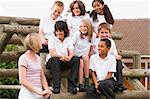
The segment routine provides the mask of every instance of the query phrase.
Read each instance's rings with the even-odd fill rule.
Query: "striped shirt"
[[[28,58],[27,53],[25,53],[21,55],[19,59],[18,66],[23,66],[27,69],[26,72],[27,70],[26,74],[26,78],[29,83],[33,86],[37,88],[41,88],[42,89],[41,81],[40,76],[40,72],[42,67],[41,66],[40,57],[37,55],[36,54],[37,59],[36,57],[36,62],[34,62]]]

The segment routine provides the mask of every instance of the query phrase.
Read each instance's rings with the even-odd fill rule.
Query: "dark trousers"
[[[43,45],[42,43],[42,49],[39,51],[42,53],[48,53],[49,52],[48,47],[48,45]]]
[[[55,57],[49,59],[47,64],[51,71],[53,82],[53,88],[60,88],[61,78],[61,70],[69,69],[69,68],[71,69],[68,79],[68,88],[72,88],[76,87],[77,80],[79,68],[79,62],[80,62],[78,57],[74,56],[75,57],[71,57],[73,58],[68,62],[61,61],[59,58]]]
[[[112,78],[109,79],[101,81],[98,87],[99,92],[100,91],[100,95],[99,93],[98,94],[95,88],[95,85],[92,85],[86,92],[87,99],[101,99],[101,95],[103,95],[107,98],[105,99],[116,99],[115,96],[114,92],[115,88],[116,81]]]
[[[122,87],[123,85],[123,79],[122,68],[123,70],[122,61],[120,60],[115,60],[117,61],[116,68],[116,73],[113,75],[116,77],[117,85],[118,87]]]

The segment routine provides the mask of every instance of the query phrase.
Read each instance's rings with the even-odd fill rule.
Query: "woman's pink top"
[[[26,72],[27,70],[26,74],[26,78],[28,82],[32,85],[37,88],[41,88],[42,89],[41,81],[40,76],[40,72],[42,67],[41,66],[40,57],[37,55],[36,54],[37,59],[36,57],[36,62],[34,62],[30,59],[28,58],[27,53],[27,52],[23,54],[22,54],[19,59],[18,66],[23,66],[27,69]]]

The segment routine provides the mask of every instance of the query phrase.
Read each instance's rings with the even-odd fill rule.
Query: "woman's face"
[[[75,16],[80,16],[81,11],[77,3],[75,3],[73,7],[73,10],[72,11]]]
[[[92,6],[95,12],[99,13],[99,14],[103,12],[104,5],[102,5],[99,1],[95,1]]]
[[[64,40],[64,36],[65,38],[64,34],[65,36],[64,31],[57,30],[56,32],[55,30],[55,34],[58,39],[63,42]]]
[[[88,32],[88,28],[86,24],[82,22],[81,21],[80,28],[80,32],[83,34],[87,34]]]

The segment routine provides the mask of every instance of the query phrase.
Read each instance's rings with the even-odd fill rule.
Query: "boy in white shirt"
[[[87,91],[87,98],[90,99],[99,99],[101,94],[105,96],[106,98],[107,99],[115,99],[115,95],[114,92],[115,88],[115,84],[116,82],[114,78],[114,74],[116,71],[116,60],[114,56],[110,54],[108,54],[109,49],[110,51],[111,43],[109,39],[101,39],[100,43],[99,41],[98,49],[98,53],[91,56],[90,61],[90,68],[92,72],[92,77],[94,84],[94,86],[90,87]]]
[[[109,54],[113,55],[114,57],[115,55],[116,60],[117,60],[115,77],[116,77],[117,85],[116,91],[124,92],[123,91],[127,89],[123,86],[123,81],[122,68],[123,68],[121,59],[122,57],[122,56],[118,54],[115,42],[114,41],[111,37],[111,28],[109,24],[104,22],[105,23],[101,23],[98,28],[97,38],[98,36],[97,40],[96,38],[97,46],[100,40],[101,39],[108,38],[111,42],[111,47],[108,53]],[[97,48],[96,49],[97,51]]]
[[[40,52],[48,52],[48,42],[49,36],[54,36],[54,26],[57,21],[62,20],[63,20],[60,16],[64,8],[64,6],[63,2],[59,1],[55,1],[51,10],[50,15],[51,16],[41,18],[40,20],[39,27],[39,34],[41,39],[42,45],[42,50],[41,48]]]

